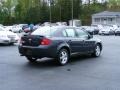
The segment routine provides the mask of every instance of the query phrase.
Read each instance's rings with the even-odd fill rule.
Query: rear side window
[[[66,32],[68,37],[76,37],[76,34],[74,29],[65,29]]]
[[[52,36],[57,37],[66,37],[67,36],[67,32],[66,34],[65,30],[60,30],[62,29],[55,31],[52,35]]]

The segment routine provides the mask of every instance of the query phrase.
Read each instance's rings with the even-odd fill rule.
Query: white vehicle
[[[59,26],[67,26],[67,23],[65,22],[57,22],[55,23]]]
[[[94,25],[94,24],[90,26],[94,28],[94,33],[96,34],[100,33],[98,32],[104,27],[101,25]]]
[[[12,31],[12,26],[4,26],[5,30],[10,31]]]
[[[99,35],[114,35],[115,34],[114,30],[110,27],[109,26],[105,26],[102,28],[101,29],[99,32]]]
[[[50,26],[52,24],[49,22],[45,22],[41,25],[44,26]]]
[[[101,25],[97,25],[99,30],[103,28],[103,26]]]
[[[119,28],[119,26],[117,25],[113,25],[113,29],[115,30]]]
[[[86,31],[91,34],[94,34],[94,29],[95,31],[94,27],[88,26],[81,26],[81,29]]]
[[[17,43],[19,39],[18,35],[12,32],[8,31],[3,28],[0,28],[0,44],[12,44]]]
[[[69,20],[69,26],[80,27],[81,25],[81,20],[73,19],[75,20]]]
[[[92,25],[90,26],[94,29],[93,33],[95,34],[98,34],[100,29],[99,29],[97,25]]]
[[[23,32],[22,31],[22,28],[18,25],[13,25],[12,30],[12,32],[19,33]]]
[[[120,35],[120,27],[115,30],[115,34],[116,36]]]

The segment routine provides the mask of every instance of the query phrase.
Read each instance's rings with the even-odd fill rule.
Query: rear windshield
[[[35,35],[48,36],[52,36],[55,31],[57,31],[57,28],[49,27],[42,27],[34,31],[31,35]]]

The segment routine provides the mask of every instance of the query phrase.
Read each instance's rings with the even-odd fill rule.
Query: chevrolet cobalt
[[[57,26],[51,27],[45,26],[47,27],[42,27],[31,33],[32,34],[22,36],[21,39],[20,44],[18,48],[19,48],[19,52],[21,56],[25,56],[30,62],[34,62],[38,59],[46,57],[53,58],[55,58],[60,65],[66,65],[69,60],[71,56],[71,55],[76,54],[91,54],[91,56],[98,57],[100,56],[102,49],[102,43],[100,39],[95,38],[91,35],[85,31],[81,30],[81,28],[72,27],[66,26]]]

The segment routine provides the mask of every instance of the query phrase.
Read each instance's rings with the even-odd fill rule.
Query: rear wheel
[[[63,65],[67,64],[67,63],[69,59],[69,54],[67,50],[65,49],[61,49],[58,54],[57,59],[59,65]]]
[[[37,60],[37,58],[31,57],[26,56],[27,60],[30,62],[36,62]]]
[[[99,57],[101,53],[101,48],[99,44],[97,44],[95,48],[94,53],[92,53],[92,56],[97,57]]]

